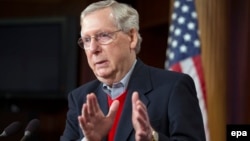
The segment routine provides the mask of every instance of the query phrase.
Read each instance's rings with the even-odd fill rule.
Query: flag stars
[[[175,48],[177,47],[178,43],[176,40],[173,40],[172,43],[172,47]]]
[[[198,48],[200,47],[200,41],[199,40],[195,40],[194,42],[194,46]]]
[[[169,61],[165,61],[165,68],[167,68],[171,65],[169,65]]]
[[[181,29],[179,28],[177,28],[174,32],[175,35],[178,36],[181,34]]]
[[[184,7],[183,5],[181,9],[183,13],[187,13],[189,11],[189,7],[186,5],[184,5]]]
[[[179,8],[180,4],[180,0],[179,2],[178,0],[174,2],[174,6],[175,8]]]
[[[179,17],[178,20],[179,25],[180,24],[184,24],[185,22],[185,18],[183,17]]]
[[[195,28],[195,23],[191,22],[190,21],[187,25],[188,29],[190,30],[194,30]]]
[[[169,57],[170,60],[173,60],[175,56],[176,55],[172,52],[170,52]]]
[[[174,30],[174,26],[172,24],[169,28],[170,32],[173,32]]]
[[[196,11],[192,8],[194,7],[191,2],[193,2],[193,0],[182,0],[184,1],[179,0],[175,0],[174,5],[174,10],[171,16],[172,24],[170,24],[169,29],[169,36],[167,39],[168,48],[165,53],[169,60],[168,64],[166,62],[166,65],[172,65],[173,64],[180,59],[184,59],[190,55],[194,55],[198,52],[201,47],[201,43],[199,39],[198,26],[197,18],[198,18]]]
[[[166,56],[169,56],[171,52],[169,48],[168,48],[166,52]]]
[[[191,35],[187,33],[183,36],[183,37],[185,41],[188,41],[186,42],[191,41]]]
[[[193,11],[191,14],[192,18],[196,19],[197,17],[197,13]]]
[[[180,50],[181,53],[186,53],[187,51],[187,46],[183,45],[181,45]]]
[[[168,38],[168,44],[171,44],[172,39],[171,36]]]
[[[177,14],[175,13],[173,13],[172,16],[172,20],[175,20],[177,18]]]

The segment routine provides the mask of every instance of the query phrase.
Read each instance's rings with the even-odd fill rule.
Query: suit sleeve
[[[65,129],[62,136],[60,137],[60,141],[81,141],[81,140],[78,121],[78,112],[77,112],[79,109],[76,102],[73,97],[72,93],[70,93],[68,97],[68,105],[69,109],[67,113],[67,116]]]
[[[175,84],[171,93],[169,101],[168,110],[169,124],[169,128],[170,140],[183,141],[205,141],[205,136],[203,123],[201,111],[200,109],[198,100],[195,87],[193,80],[190,76],[186,75],[183,75]],[[160,133],[160,141],[161,141],[161,137],[162,135]]]

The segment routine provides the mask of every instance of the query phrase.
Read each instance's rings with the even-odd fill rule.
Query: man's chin
[[[110,73],[104,72],[99,72],[95,73],[96,77],[102,79],[108,79],[110,77]]]

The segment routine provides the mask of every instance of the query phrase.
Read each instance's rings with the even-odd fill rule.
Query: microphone
[[[21,129],[21,123],[18,121],[16,121],[7,126],[1,134],[0,137],[6,137],[16,133],[17,132]]]
[[[30,135],[31,137],[31,135],[38,127],[40,123],[40,120],[36,119],[32,119],[34,120],[31,120],[28,124],[25,129],[24,135],[20,141],[25,141]]]

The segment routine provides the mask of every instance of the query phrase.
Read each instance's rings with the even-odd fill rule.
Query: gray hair
[[[131,29],[136,29],[138,33],[137,35],[138,39],[138,41],[136,47],[136,54],[138,54],[140,52],[142,39],[140,34],[139,33],[139,15],[137,11],[135,9],[128,5],[127,4],[119,3],[113,0],[103,0],[105,1],[101,1],[94,3],[90,4],[81,14],[81,21],[87,15],[98,10],[103,9],[108,7],[111,8],[112,13],[113,13],[116,26],[123,31],[128,33]]]

